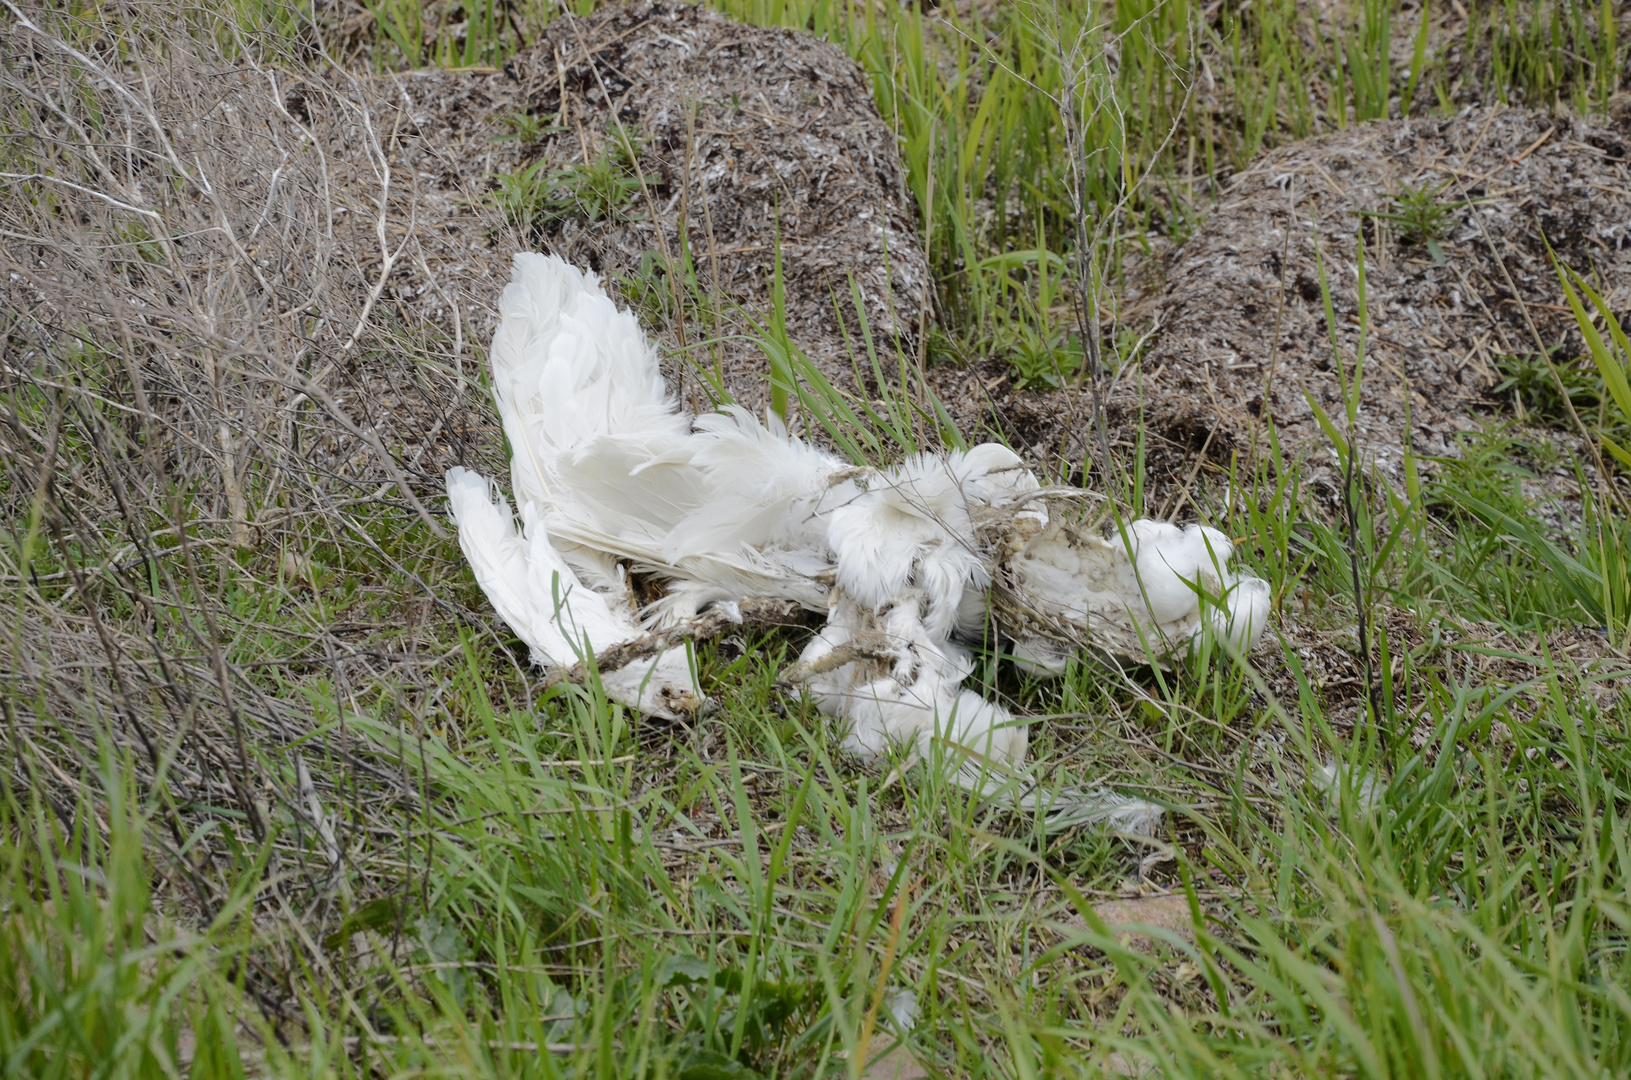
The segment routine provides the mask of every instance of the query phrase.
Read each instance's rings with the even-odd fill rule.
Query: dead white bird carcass
[[[1014,658],[1032,672],[1057,675],[1078,652],[1142,662],[1181,657],[1202,632],[1249,651],[1267,623],[1267,583],[1229,569],[1233,545],[1217,530],[1140,519],[1105,536],[1072,524],[1062,509],[1082,493],[1044,490],[1016,453],[998,444],[913,456],[891,467],[858,467],[790,434],[773,413],[762,422],[738,406],[691,418],[666,394],[656,355],[635,319],[606,296],[597,279],[552,256],[520,254],[500,301],[500,323],[490,352],[494,392],[512,452],[511,482],[519,517],[490,480],[462,467],[448,470],[447,490],[462,549],[496,611],[550,672],[569,672],[594,655],[608,696],[649,714],[693,713],[702,700],[685,641],[740,621],[743,607],[779,603],[825,614],[826,624],[782,677],[842,723],[847,751],[873,760],[902,745],[947,764],[953,779],[981,793],[1003,793],[1028,807],[1045,800],[1054,822],[1102,821],[1145,832],[1159,819],[1159,807],[1100,789],[1039,794],[1025,782],[1026,725],[963,685],[973,660],[958,640],[979,639],[993,615]],[[637,604],[631,573],[662,583],[661,599]]]

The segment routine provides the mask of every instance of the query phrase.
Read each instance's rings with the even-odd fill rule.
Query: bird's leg
[[[647,633],[633,640],[609,647],[594,657],[596,669],[602,673],[614,671],[690,641],[712,640],[736,628],[763,629],[779,626],[798,625],[801,609],[795,601],[767,598],[747,598],[729,607],[719,605],[666,629]],[[550,672],[545,686],[566,682],[581,684],[588,679],[588,668],[583,662],[567,670],[555,669]]]
[[[874,630],[862,630],[848,640],[810,661],[798,661],[782,670],[776,678],[777,685],[786,688],[797,687],[820,675],[829,673],[857,660],[870,660],[894,664],[900,657],[899,650],[884,633]]]

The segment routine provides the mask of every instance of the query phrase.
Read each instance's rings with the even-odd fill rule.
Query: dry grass
[[[399,318],[396,271],[420,258],[412,180],[393,172],[390,132],[378,129],[374,88],[331,67],[332,81],[298,81],[291,68],[318,58],[279,36],[254,37],[210,12],[167,7],[127,9],[124,20],[84,23],[56,14],[14,12],[2,32],[6,196],[0,203],[0,309],[6,311],[0,489],[11,534],[0,559],[8,611],[4,668],[14,790],[46,797],[68,823],[99,751],[129,761],[160,817],[169,873],[205,917],[222,904],[229,826],[260,842],[275,819],[296,825],[279,849],[295,893],[326,904],[318,884],[336,873],[298,833],[316,828],[332,854],[384,804],[419,800],[402,775],[360,755],[340,716],[388,686],[409,733],[437,727],[447,668],[461,653],[460,629],[485,632],[461,602],[460,565],[437,506],[444,467],[494,443],[471,348],[447,328]],[[372,196],[364,214],[336,214],[338,189]],[[137,32],[179,18],[194,22],[192,34]]]

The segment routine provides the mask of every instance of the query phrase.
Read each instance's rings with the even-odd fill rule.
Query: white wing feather
[[[515,257],[511,280],[499,298],[500,323],[490,352],[493,387],[503,425],[513,451],[512,479],[519,504],[553,505],[558,458],[606,435],[684,436],[688,425],[666,393],[657,359],[633,315],[618,310],[593,275],[583,273],[557,257],[523,253]]]
[[[456,467],[448,471],[446,479],[451,514],[457,526],[460,544],[480,585],[501,618],[532,650],[534,662],[548,669],[569,668],[587,657],[642,636],[629,593],[602,593],[587,587],[554,547],[536,515],[519,531],[502,495],[495,502],[492,482],[472,471]],[[601,676],[608,696],[648,713],[671,716],[701,696],[684,649],[672,649]]]
[[[526,528],[520,530],[502,497],[495,503],[490,482],[459,467],[446,474],[449,503],[467,559],[498,614],[532,648],[535,662],[553,669],[577,664],[588,649],[598,653],[643,634],[628,585],[607,546],[551,535],[551,519],[583,514],[572,500],[584,489],[605,490],[615,503],[617,485],[563,484],[563,473],[595,443],[622,438],[645,443],[636,454],[641,460],[685,438],[686,421],[667,397],[656,358],[633,316],[618,310],[596,280],[557,258],[519,253],[499,304],[501,319],[490,354],[495,398],[512,451],[511,480]],[[610,696],[649,712],[670,714],[698,693],[684,650],[671,650],[603,676]]]
[[[552,532],[575,543],[610,550],[668,583],[670,591],[647,615],[653,625],[666,626],[695,614],[709,603],[753,596],[789,598],[816,611],[826,609],[826,587],[816,581],[831,568],[821,507],[855,489],[833,486],[829,479],[844,468],[843,462],[788,435],[774,416],[767,427],[738,407],[696,419],[692,435],[600,437],[562,460]]]

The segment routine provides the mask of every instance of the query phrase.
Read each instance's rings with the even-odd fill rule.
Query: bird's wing
[[[559,459],[560,510],[550,515],[550,532],[576,544],[611,552],[664,581],[668,592],[645,613],[650,626],[666,627],[690,617],[710,603],[754,596],[788,598],[815,610],[826,610],[824,576],[832,570],[820,505],[834,492],[830,479],[843,463],[791,436],[773,416],[763,425],[741,408],[733,408],[695,419],[695,431],[679,439],[669,434],[604,436]]]
[[[790,435],[774,413],[763,424],[741,407],[729,406],[722,412],[696,417],[691,462],[705,476],[708,499],[673,528],[665,540],[664,555],[672,563],[703,554],[772,549],[801,552],[825,559],[827,539],[822,513],[856,489],[832,481],[846,470],[845,462]]]
[[[459,466],[448,470],[445,478],[451,516],[457,527],[459,541],[477,581],[500,618],[533,647],[538,659],[544,664],[560,664],[569,653],[564,640],[546,624],[542,632],[535,630],[527,544],[516,528],[509,506],[501,501],[495,503],[493,487],[485,477]]]
[[[686,437],[605,436],[560,459],[558,503],[564,508],[549,516],[550,533],[577,546],[609,552],[665,582],[666,594],[645,612],[647,624],[662,629],[695,615],[710,603],[754,597],[783,597],[825,612],[827,591],[822,579],[831,569],[823,524],[815,509],[837,464],[831,457],[789,437],[778,424],[766,427],[738,408],[729,413],[698,417],[697,431]]]
[[[587,587],[555,547],[535,511],[525,531],[518,530],[508,504],[494,493],[492,482],[472,471],[455,466],[446,477],[450,510],[457,526],[460,545],[482,589],[503,621],[532,649],[534,662],[549,669],[565,669],[615,646],[638,639],[643,634],[626,584],[602,593]],[[668,715],[687,698],[701,700],[683,650],[671,650],[604,676],[607,694],[645,712]]]
[[[680,587],[654,617],[669,622],[695,613],[698,603],[755,595],[779,595],[819,605],[823,592],[809,581],[828,565],[823,527],[810,523],[832,476],[844,463],[789,436],[778,420],[762,425],[742,409],[696,418],[696,431],[666,395],[657,361],[632,315],[617,309],[595,280],[555,257],[521,254],[500,302],[501,321],[491,353],[495,394],[512,450],[512,480],[519,504],[547,507],[547,529],[562,544],[563,554],[588,575],[594,571],[579,555],[600,551],[667,578]]]
[[[688,424],[666,393],[657,359],[633,315],[619,310],[592,274],[585,274],[557,257],[525,253],[516,254],[511,280],[499,300],[500,321],[490,352],[494,394],[512,451],[512,481],[518,503],[557,508],[558,459],[605,436],[685,437]]]
[[[707,505],[711,494],[704,473],[690,461],[693,437],[664,432],[653,435],[605,435],[557,458],[557,503],[551,514],[551,531],[581,535],[604,534],[620,555],[649,562],[662,562],[666,538],[675,526]]]

